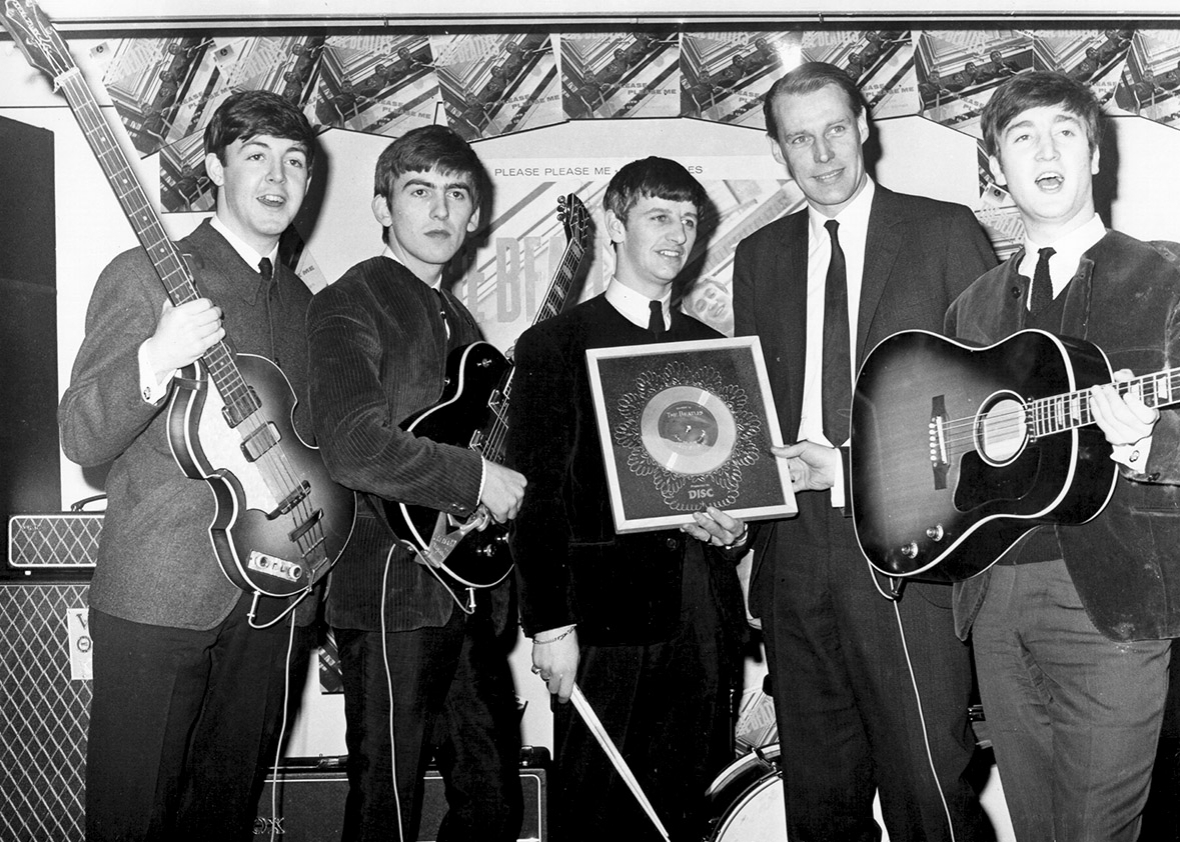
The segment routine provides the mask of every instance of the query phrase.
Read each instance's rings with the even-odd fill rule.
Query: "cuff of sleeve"
[[[481,472],[477,498],[475,506],[478,507],[482,500],[485,486],[488,466],[486,458],[481,456]]]
[[[831,507],[843,509],[847,514],[848,506],[846,487],[846,463],[848,451],[846,447],[836,448],[841,464],[835,475],[831,490]]]
[[[169,373],[163,381],[157,381],[153,370],[147,358],[146,340],[138,348],[137,356],[139,372],[140,396],[145,403],[152,405],[157,405],[163,401],[167,395],[172,381],[176,374],[175,370]]]
[[[1150,455],[1152,443],[1152,436],[1148,436],[1138,442],[1127,445],[1116,445],[1112,447],[1111,459],[1116,462],[1128,468],[1135,474],[1146,474],[1146,466]]]

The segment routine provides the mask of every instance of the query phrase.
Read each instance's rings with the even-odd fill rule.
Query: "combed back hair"
[[[766,94],[763,101],[763,111],[768,135],[776,141],[780,139],[779,132],[781,128],[778,124],[774,106],[776,99],[784,96],[810,94],[830,85],[838,87],[845,93],[854,118],[859,118],[865,110],[865,101],[855,81],[845,70],[826,62],[806,62],[793,69],[777,80]]]
[[[398,178],[407,173],[437,171],[448,177],[465,177],[471,189],[474,207],[479,208],[490,195],[491,183],[486,169],[473,148],[457,133],[446,126],[431,124],[410,130],[387,146],[378,158],[375,169],[374,194],[390,201]]]
[[[275,93],[261,90],[249,90],[236,93],[227,98],[216,110],[204,133],[204,149],[206,154],[216,154],[221,163],[225,163],[225,150],[237,140],[247,141],[255,137],[263,135],[301,142],[305,149],[308,169],[312,167],[316,146],[316,133],[303,112],[294,104]]]
[[[679,202],[691,202],[700,216],[708,201],[706,191],[696,178],[691,175],[685,167],[673,160],[654,156],[630,162],[619,170],[609,182],[603,201],[604,208],[612,212],[622,221],[626,222],[628,214],[641,198],[655,198]]]
[[[1043,71],[1030,71],[1011,77],[998,87],[982,111],[982,127],[985,150],[989,155],[997,156],[1003,131],[1021,114],[1031,108],[1059,106],[1078,117],[1087,132],[1090,150],[1097,149],[1101,140],[1102,123],[1100,106],[1092,91],[1086,84],[1059,73]]]

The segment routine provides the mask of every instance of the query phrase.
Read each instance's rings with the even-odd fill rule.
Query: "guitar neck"
[[[1092,410],[1089,390],[1084,390],[1033,400],[1028,403],[1029,421],[1032,433],[1037,438],[1086,426],[1097,423]],[[1180,401],[1180,369],[1165,369],[1158,372],[1110,384],[1121,397],[1136,392],[1147,407],[1162,408]]]
[[[566,211],[578,217],[567,229],[567,244],[544,299],[533,321],[534,325],[559,313],[563,309],[585,253],[586,245],[584,241],[585,223],[581,218],[584,209],[579,200],[572,193],[567,200],[570,206]],[[500,463],[504,462],[509,427],[507,416],[513,378],[515,369],[511,367],[505,374],[497,394],[490,402],[491,418],[485,426],[481,440],[481,453],[490,461]]]
[[[56,79],[140,243],[150,260],[172,303],[177,306],[200,297],[189,266],[166,233],[159,217],[137,178],[78,68],[74,66]],[[218,342],[205,353],[202,360],[224,401],[229,423],[235,426],[259,408],[258,399],[245,383],[231,352],[224,342]]]

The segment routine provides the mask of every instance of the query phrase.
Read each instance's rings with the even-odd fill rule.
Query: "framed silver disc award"
[[[616,532],[623,533],[666,529],[693,522],[692,513],[710,505],[747,520],[790,516],[797,511],[785,462],[773,456],[769,449],[782,443],[760,343],[757,337],[736,338],[589,349],[586,353]]]

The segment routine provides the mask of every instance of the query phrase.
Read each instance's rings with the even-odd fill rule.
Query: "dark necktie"
[[[649,316],[648,329],[652,333],[656,340],[662,339],[666,331],[662,306],[660,302],[652,300],[649,304]]]
[[[839,242],[837,231],[839,223],[833,219],[824,223],[831,236],[831,256],[826,276],[824,317],[823,322],[822,397],[824,434],[831,444],[838,447],[847,440],[849,433],[849,419],[852,396],[851,381],[851,343],[849,329],[847,278],[845,258]]]
[[[1049,260],[1056,253],[1053,248],[1046,247],[1039,250],[1039,258],[1035,268],[1029,308],[1031,315],[1036,315],[1050,305],[1053,299],[1052,281],[1049,270]]]
[[[273,266],[271,260],[268,258],[262,258],[258,265],[258,269],[263,279],[268,282],[273,278]]]

